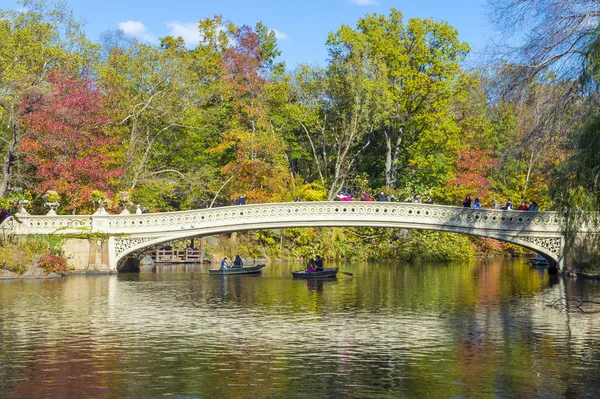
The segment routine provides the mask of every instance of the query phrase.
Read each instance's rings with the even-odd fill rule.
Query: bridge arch
[[[561,232],[559,216],[553,212],[529,212],[463,208],[437,205],[381,202],[309,202],[305,203],[288,203],[236,206],[159,214],[111,216],[108,222],[108,230],[117,229],[130,233],[126,236],[112,236],[113,255],[110,265],[115,268],[120,261],[131,254],[171,241],[242,231],[299,227],[375,227],[443,231],[492,238],[522,246],[540,254],[550,261],[562,267],[564,240]]]

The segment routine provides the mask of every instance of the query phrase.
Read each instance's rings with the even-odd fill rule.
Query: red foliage
[[[487,176],[492,168],[497,165],[498,161],[492,158],[492,149],[484,150],[462,149],[456,162],[457,168],[457,177],[449,181],[449,184],[459,186],[467,187],[478,193],[479,196],[485,196],[491,188],[491,184]]]
[[[259,110],[255,109],[258,105],[255,101],[262,91],[266,82],[263,72],[265,67],[262,63],[260,53],[260,46],[258,36],[249,26],[245,25],[237,29],[234,35],[235,44],[226,50],[224,55],[225,67],[230,86],[235,96],[234,101],[234,105],[238,111],[244,112],[252,118],[256,117]]]
[[[234,193],[246,193],[252,202],[264,202],[282,199],[279,194],[289,177],[284,163],[283,152],[285,145],[282,139],[271,131],[267,101],[263,100],[268,84],[268,64],[262,55],[258,34],[247,26],[242,26],[232,33],[234,44],[225,51],[224,58],[225,81],[230,95],[229,103],[234,111],[231,121],[234,128],[223,134],[223,141],[213,150],[219,152],[233,148],[235,149],[235,158],[221,169],[224,174],[236,176],[230,184]]]
[[[54,255],[49,252],[46,252],[39,258],[38,262],[38,266],[43,269],[46,274],[52,273],[63,274],[65,275],[69,273],[69,271],[66,260],[64,258]]]
[[[39,182],[35,190],[42,194],[51,188],[69,199],[66,209],[77,207],[90,201],[92,191],[96,189],[109,193],[112,180],[120,176],[123,172],[114,164],[111,152],[115,142],[102,131],[107,121],[102,115],[103,97],[94,87],[90,79],[82,77],[73,77],[61,72],[52,72],[49,77],[52,88],[52,92],[45,101],[39,101],[29,106],[34,109],[27,118],[28,129],[30,133],[23,141],[20,148],[26,153],[26,160],[36,167],[36,172]]]

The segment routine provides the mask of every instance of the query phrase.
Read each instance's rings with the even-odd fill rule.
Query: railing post
[[[30,214],[28,213],[23,213],[17,212],[13,217],[13,231],[8,234],[13,233],[17,235],[26,235],[30,234],[29,228]]]
[[[92,224],[92,228],[91,229],[92,233],[100,232],[104,232],[108,233],[109,228],[109,224],[108,222],[109,218],[109,214],[95,214],[91,215]]]

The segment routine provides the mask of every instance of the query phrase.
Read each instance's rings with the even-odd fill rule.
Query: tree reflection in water
[[[135,275],[84,277],[73,276],[59,281],[0,281],[0,396],[8,398],[29,397],[151,397],[167,395],[202,397],[425,397],[535,396],[558,397],[600,396],[600,324],[593,315],[547,306],[559,298],[600,301],[600,284],[596,281],[553,279],[520,261],[486,261],[472,264],[343,264],[353,275],[330,280],[292,280],[293,264],[269,265],[260,276],[209,276],[208,266],[162,267]]]

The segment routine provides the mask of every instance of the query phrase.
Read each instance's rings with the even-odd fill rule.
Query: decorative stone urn
[[[95,199],[94,202],[98,207],[98,208],[94,214],[95,215],[101,215],[108,214],[104,207],[105,206],[108,204],[108,200],[105,198],[101,198],[99,199]]]
[[[52,216],[53,216],[57,215],[56,211],[60,204],[59,202],[46,202],[43,206],[50,209],[47,215]]]
[[[30,204],[30,201],[26,199],[23,199],[18,201],[19,206],[18,213],[21,214],[28,214],[27,210],[24,208]]]

